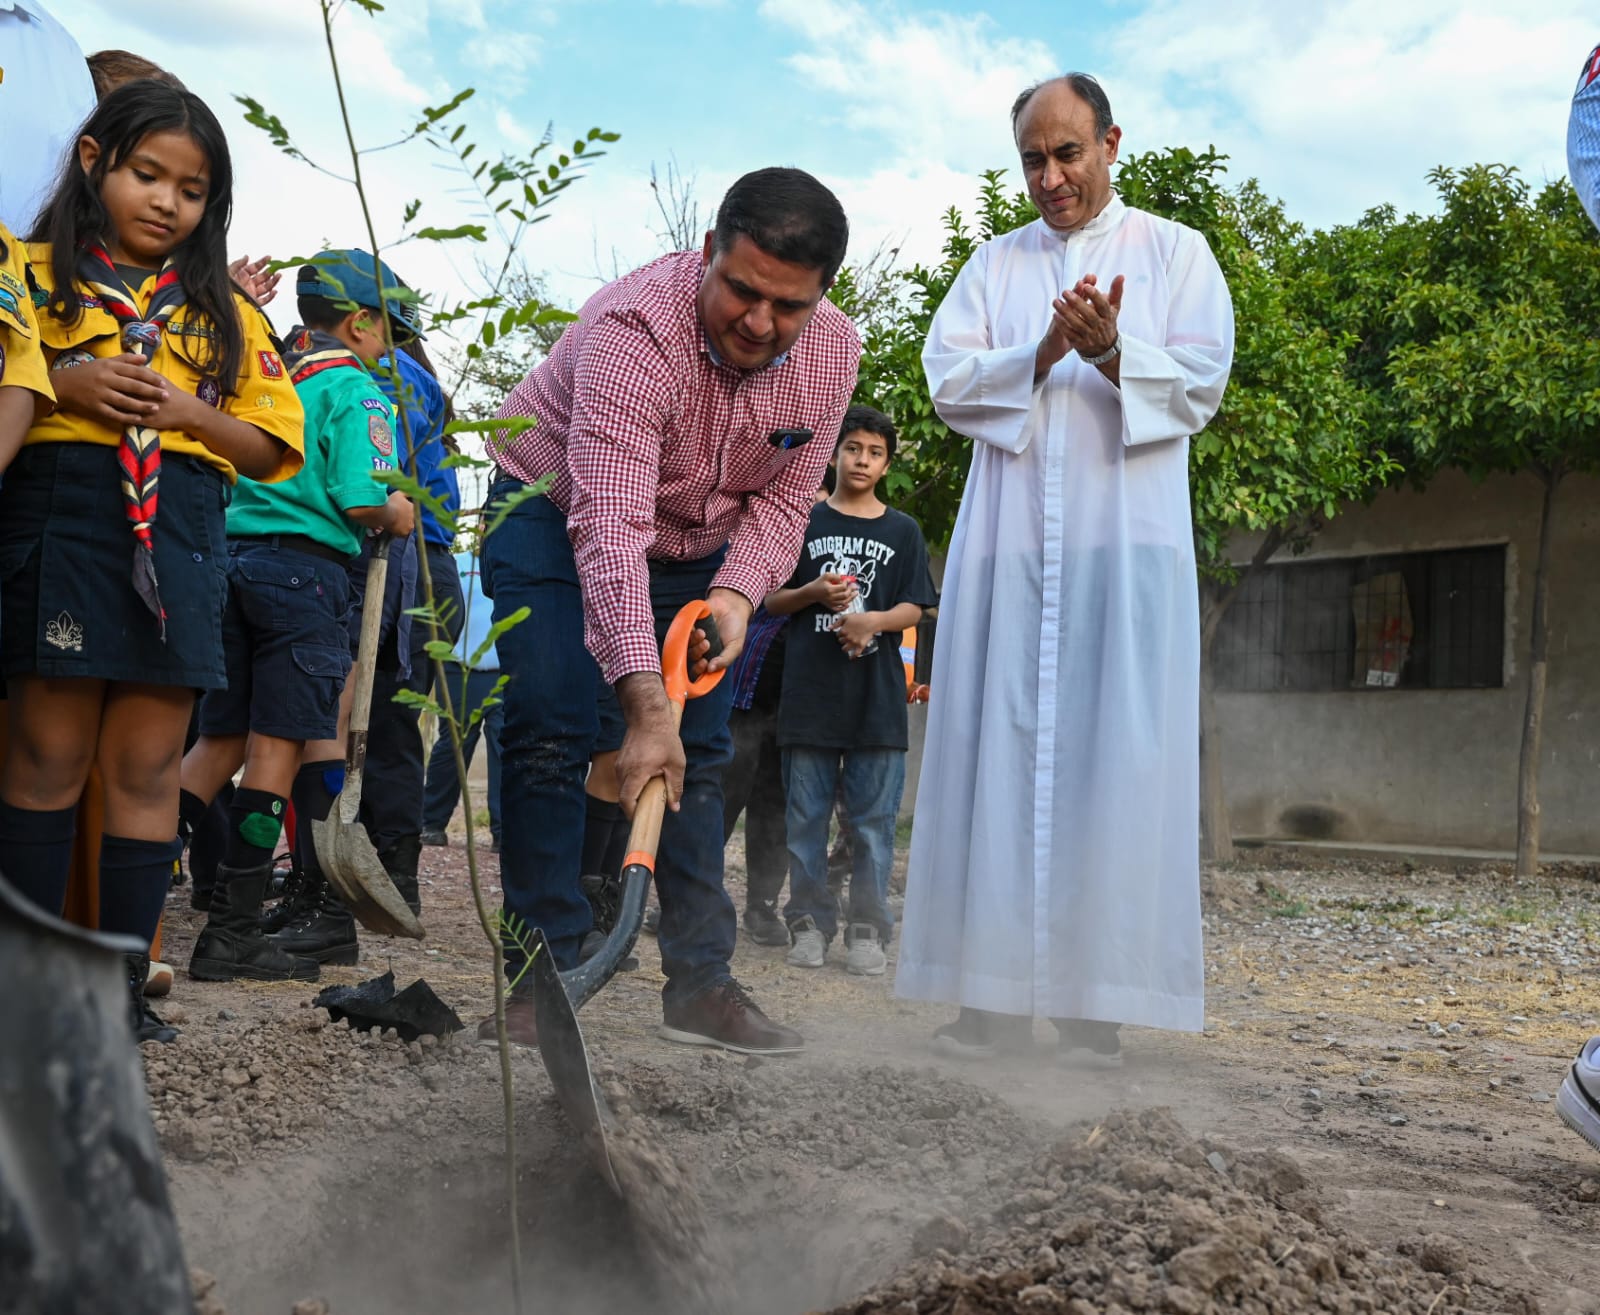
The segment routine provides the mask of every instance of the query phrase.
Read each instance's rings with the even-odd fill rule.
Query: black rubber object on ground
[[[352,1029],[365,1030],[394,1028],[401,1039],[410,1042],[423,1035],[442,1037],[462,1029],[464,1025],[454,1011],[440,999],[423,978],[396,993],[393,971],[354,986],[332,985],[319,992],[313,1003],[328,1010],[333,1020],[347,1019]]]

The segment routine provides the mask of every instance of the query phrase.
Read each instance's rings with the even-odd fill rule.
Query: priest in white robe
[[[1199,898],[1198,799],[1198,603],[1187,474],[1188,441],[1217,411],[1232,361],[1231,296],[1206,241],[1194,230],[1124,205],[1110,184],[1121,136],[1095,80],[1075,73],[1026,91],[1012,110],[1015,136],[1038,221],[981,245],[966,264],[932,322],[923,360],[936,410],[949,426],[975,440],[972,464],[948,555],[934,658],[933,695],[917,800],[896,989],[898,995],[960,1005],[960,1017],[935,1033],[937,1049],[975,1059],[1027,1038],[1033,1017],[1056,1021],[1064,1059],[1110,1067],[1121,1063],[1119,1024],[1201,1030],[1204,978]]]

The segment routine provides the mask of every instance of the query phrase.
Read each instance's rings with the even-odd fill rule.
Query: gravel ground
[[[527,1309],[913,1312],[1231,1310],[1600,1312],[1600,1161],[1557,1122],[1548,1103],[1574,1050],[1600,1023],[1592,970],[1600,927],[1600,873],[1566,869],[1526,883],[1491,868],[1440,870],[1264,853],[1206,876],[1208,1027],[1202,1036],[1127,1032],[1122,1073],[1070,1076],[1055,1066],[1042,1025],[1038,1052],[974,1067],[935,1063],[926,1037],[948,1012],[894,1000],[891,980],[787,969],[780,952],[741,943],[734,969],[773,1015],[801,1027],[811,1046],[804,1058],[761,1062],[671,1046],[654,1039],[661,979],[652,941],[641,943],[641,971],[618,978],[582,1015],[592,1054],[647,1172],[630,1213],[613,1200],[563,1120],[536,1055],[515,1056]],[[171,1047],[146,1047],[151,1098],[190,1260],[217,1278],[199,1306],[210,1315],[282,1315],[298,1300],[324,1300],[331,1314],[509,1311],[499,1084],[492,1052],[456,1041],[412,1045],[351,1032],[308,1004],[316,987],[200,984],[181,975],[166,1012],[185,1032]],[[401,986],[423,975],[470,1025],[488,1005],[486,951],[467,899],[461,850],[424,850],[426,942],[364,939],[363,963],[323,979],[354,982],[392,968]],[[181,968],[199,920],[173,897],[167,928],[169,957]]]

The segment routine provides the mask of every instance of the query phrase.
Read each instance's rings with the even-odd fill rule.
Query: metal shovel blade
[[[611,1189],[620,1196],[620,1190],[607,1145],[607,1132],[616,1126],[607,1102],[593,1080],[584,1039],[574,1010],[542,930],[535,928],[531,935],[531,963],[529,968],[541,1058],[550,1076],[555,1093],[566,1114],[592,1150]]]
[[[410,909],[385,870],[364,827],[358,822],[344,823],[336,806],[326,820],[311,822],[314,847],[323,871],[355,918],[370,931],[421,940],[425,937],[425,929]]]

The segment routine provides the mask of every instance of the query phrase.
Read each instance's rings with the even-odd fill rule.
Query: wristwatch
[[[1099,366],[1119,356],[1122,351],[1122,344],[1121,337],[1119,332],[1110,348],[1101,354],[1082,358],[1085,363],[1092,366]]]

